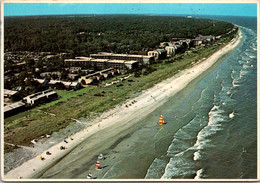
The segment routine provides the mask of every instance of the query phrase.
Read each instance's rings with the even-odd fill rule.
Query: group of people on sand
[[[60,146],[60,150],[64,150],[67,148],[64,146]],[[42,160],[42,161],[46,159],[42,156],[38,156],[38,158]],[[46,151],[46,155],[51,155],[52,153],[48,151]],[[66,143],[69,143],[68,140],[64,139],[65,144]],[[70,140],[73,140],[73,138],[71,137],[67,138]]]
[[[104,155],[100,153],[98,156],[97,160],[96,161],[96,169],[102,169],[102,167],[100,165],[100,160],[102,160],[106,158],[103,156]]]
[[[97,158],[96,163],[96,169],[99,170],[103,169],[105,167],[101,167],[100,162],[100,160],[103,160],[107,158],[103,156],[104,155],[100,153]],[[86,178],[89,179],[94,179],[98,177],[93,177],[90,171]]]
[[[60,150],[65,150],[67,148],[64,146],[60,146]],[[64,141],[67,145],[68,141],[65,139],[64,140]],[[71,140],[73,140],[73,138],[71,137],[68,138]]]
[[[128,108],[128,106],[130,106],[136,103],[138,101],[135,100],[131,101],[127,106],[127,104],[124,106]]]

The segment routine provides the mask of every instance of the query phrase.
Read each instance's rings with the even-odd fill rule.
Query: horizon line
[[[133,14],[123,13],[117,14],[113,13],[109,14],[110,13],[103,14],[99,13],[95,14],[96,13],[89,13],[91,14],[85,13],[87,14],[44,14],[20,15],[4,15],[4,17],[25,17],[42,16],[73,16],[79,16],[90,15],[94,16],[107,15],[129,15],[133,16],[137,15],[148,16],[222,16],[239,17],[253,17],[257,18],[257,14],[256,16],[250,15],[221,15],[215,14],[217,15],[198,14],[153,14],[149,13],[141,14]]]

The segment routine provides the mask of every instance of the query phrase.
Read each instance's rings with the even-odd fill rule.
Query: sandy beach
[[[151,88],[142,92],[143,93],[135,98],[126,101],[122,104],[117,106],[113,109],[104,113],[96,119],[94,124],[66,139],[67,143],[63,141],[53,146],[36,157],[24,163],[20,166],[13,169],[3,176],[3,180],[13,181],[18,179],[29,180],[36,179],[42,176],[49,168],[54,166],[58,162],[77,147],[81,145],[81,143],[87,139],[90,139],[87,145],[88,150],[91,150],[91,154],[96,154],[96,156],[105,149],[111,146],[115,142],[107,143],[102,142],[104,138],[98,138],[94,141],[92,140],[98,132],[102,132],[107,141],[120,133],[121,130],[127,130],[134,123],[127,123],[133,119],[140,119],[150,113],[167,99],[167,97],[172,96],[187,86],[192,81],[216,63],[219,58],[235,48],[240,43],[242,38],[241,31],[239,31],[239,36],[217,52],[210,56],[209,58],[201,60],[189,68],[181,71],[172,77],[167,79]],[[93,155],[85,158],[87,158],[91,165],[88,170],[92,171],[95,169],[95,164],[93,164]],[[103,175],[101,170],[94,175],[99,178]],[[110,160],[105,160],[101,163],[105,164]],[[48,150],[52,154],[50,155],[45,154]],[[61,150],[60,146],[65,146],[65,149]],[[39,156],[45,157],[43,161],[39,157]],[[132,101],[137,101],[130,105],[129,105]],[[87,171],[86,174],[83,178],[89,173]],[[103,144],[101,145],[96,144]]]

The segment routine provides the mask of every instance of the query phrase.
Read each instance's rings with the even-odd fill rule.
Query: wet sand
[[[88,156],[84,157],[85,164],[81,166],[87,167],[88,171],[83,173],[80,169],[76,169],[74,173],[80,175],[79,177],[83,179],[87,176],[88,172],[92,172],[93,175],[99,178],[103,177],[106,171],[100,170],[95,170],[95,161],[99,153],[116,146],[120,141],[127,137],[123,135],[122,131],[127,131],[131,126],[135,125],[132,121],[136,121],[145,117],[159,106],[163,104],[163,102],[167,97],[175,94],[181,90],[194,79],[209,68],[222,56],[233,49],[239,44],[242,36],[240,32],[240,37],[232,41],[227,45],[206,59],[193,65],[193,67],[181,71],[173,77],[167,79],[151,88],[145,91],[137,97],[127,101],[123,104],[117,106],[113,109],[102,114],[101,117],[97,118],[95,124],[71,136],[74,140],[66,139],[69,143],[62,142],[58,143],[40,155],[46,159],[41,161],[38,156],[24,163],[20,166],[10,171],[4,176],[4,180],[9,180],[26,179],[32,180],[44,176],[41,178],[54,178],[65,179],[68,177],[60,177],[59,167],[55,165],[62,159],[66,157],[69,153],[75,154],[75,160],[78,157],[83,158],[77,155],[80,151],[88,151]],[[120,155],[120,153],[114,152],[110,152],[104,155],[109,157],[101,162],[101,166],[109,165],[113,162],[113,158]],[[70,165],[69,161],[66,166],[68,166],[68,169],[74,169]],[[66,150],[60,150],[60,146],[65,146]],[[138,101],[129,106],[129,102],[134,101]],[[48,151],[52,153],[51,155],[46,155],[45,152]],[[124,107],[127,103],[129,107]],[[51,168],[50,172],[46,171]],[[57,178],[55,174],[59,175]]]

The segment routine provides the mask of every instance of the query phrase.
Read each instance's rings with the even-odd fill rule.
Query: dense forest
[[[91,53],[95,53],[101,51],[120,53],[128,53],[131,51],[140,51],[154,48],[158,46],[160,42],[167,41],[174,37],[194,37],[199,34],[206,35],[220,35],[233,28],[233,24],[224,22],[211,20],[191,18],[164,16],[118,15],[89,15],[71,16],[56,16],[12,17],[5,17],[4,22],[4,45],[5,51],[22,51],[45,52],[52,52],[56,53],[67,52],[74,56],[78,55],[87,56]]]

